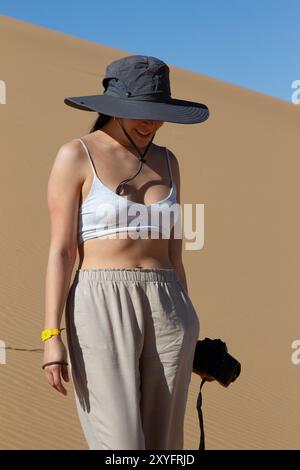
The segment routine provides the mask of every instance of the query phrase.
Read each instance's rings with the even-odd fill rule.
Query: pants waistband
[[[146,268],[99,268],[97,269],[76,269],[76,277],[80,280],[86,279],[90,280],[127,281],[159,281],[164,282],[177,281],[178,279],[175,269]]]

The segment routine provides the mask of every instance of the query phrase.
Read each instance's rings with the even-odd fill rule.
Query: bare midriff
[[[112,238],[105,236],[86,240],[78,246],[80,260],[78,269],[125,268],[142,268],[173,269],[168,254],[169,239],[159,234],[159,238],[152,237],[148,231],[144,230],[139,233],[137,238],[131,238],[129,232],[115,233]],[[169,193],[169,176],[167,171],[165,149],[153,144],[147,155],[148,161],[152,161],[152,169],[145,166],[142,173],[137,176],[131,186],[133,194],[129,194],[129,200],[147,204],[151,204],[164,198]],[[114,189],[118,183],[134,172],[138,166],[130,155],[130,167],[126,167],[128,155],[123,151],[123,158],[115,152],[112,146],[106,144],[108,138],[102,131],[97,131],[97,145],[92,134],[84,136],[85,141],[87,142],[95,160],[97,155],[101,155],[103,164],[99,170],[105,186]],[[153,187],[147,190],[153,195],[150,201],[138,201],[138,187],[148,186],[149,181],[154,181]],[[81,192],[81,204],[89,193],[92,182],[92,176],[90,168]],[[156,175],[165,174],[162,182]],[[122,174],[116,174],[120,168],[124,168]]]
[[[126,233],[127,238],[123,239],[103,237],[87,240],[78,247],[80,260],[78,269],[124,268],[128,269],[133,268],[149,269],[147,268],[168,269],[173,269],[168,256],[168,247],[169,239],[163,239],[143,238],[149,236],[147,230],[145,233],[141,233],[139,238],[133,239]],[[126,236],[123,232],[122,237]]]

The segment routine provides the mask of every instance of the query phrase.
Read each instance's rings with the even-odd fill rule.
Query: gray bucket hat
[[[103,94],[70,97],[64,98],[64,103],[70,106],[81,110],[92,111],[121,118],[158,120],[176,123],[187,124],[200,123],[208,119],[209,115],[208,107],[204,104],[191,101],[176,99],[171,97],[169,74],[169,68],[166,63],[155,57],[139,55],[132,55],[116,60],[107,66],[104,78],[102,82],[104,89]]]

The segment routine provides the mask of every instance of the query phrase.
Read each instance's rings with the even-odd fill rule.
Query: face
[[[142,147],[147,145],[153,136],[164,123],[164,121],[153,120],[135,119],[118,118],[124,127],[127,132],[134,141],[135,142]],[[115,121],[117,126],[119,124]],[[122,131],[120,127],[121,133]]]

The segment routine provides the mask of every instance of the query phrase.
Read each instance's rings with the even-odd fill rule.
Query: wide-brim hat
[[[169,77],[169,67],[161,60],[151,56],[131,55],[117,60],[108,65],[102,82],[104,89],[103,94],[70,97],[64,98],[64,103],[70,106],[81,110],[97,112],[101,114],[123,118],[158,120],[176,123],[186,124],[201,123],[208,119],[209,115],[208,107],[204,104],[192,101],[172,98]]]

